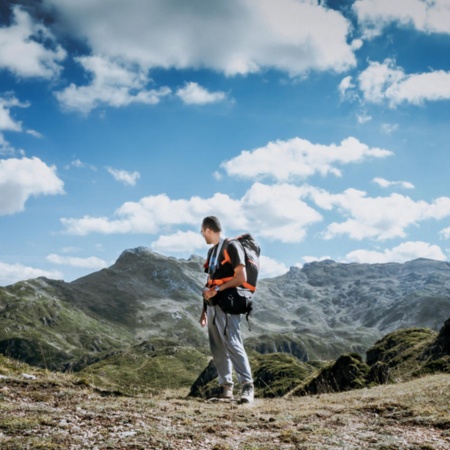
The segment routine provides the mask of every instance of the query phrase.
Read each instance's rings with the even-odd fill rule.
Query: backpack
[[[237,240],[241,245],[245,254],[245,262],[247,277],[247,282],[242,285],[249,290],[253,293],[255,292],[256,288],[260,265],[259,263],[260,247],[251,235],[248,233],[235,238],[227,239],[227,243],[233,240]],[[223,251],[225,259],[222,263],[230,260],[225,244]]]
[[[247,233],[235,238],[227,239],[223,246],[223,252],[224,260],[219,264],[224,264],[231,261],[230,257],[227,250],[227,246],[230,241],[237,240],[241,245],[245,254],[245,261],[247,280],[242,286],[249,290],[253,294],[256,288],[259,271],[259,264],[260,248],[252,236]],[[216,300],[218,305],[225,313],[234,314],[245,314],[250,331],[249,316],[253,309],[253,302],[251,297],[239,294],[236,288],[231,288],[230,290],[219,292]],[[226,336],[228,321],[228,317],[224,332]],[[222,279],[221,282],[226,282],[228,279]]]

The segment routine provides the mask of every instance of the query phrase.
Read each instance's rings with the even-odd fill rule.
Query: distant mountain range
[[[154,374],[154,381],[168,382],[163,369],[154,373],[156,362],[164,358],[166,366],[175,363],[173,369],[185,383],[196,378],[209,359],[206,331],[197,324],[202,307],[201,290],[206,278],[202,269],[203,259],[198,257],[182,260],[163,256],[142,247],[124,251],[114,265],[69,283],[41,278],[24,281],[0,289],[0,352],[29,363],[55,370],[69,369],[87,372],[104,385],[124,360]],[[388,333],[401,328],[423,327],[438,331],[450,314],[450,264],[422,258],[402,264],[344,264],[331,261],[314,262],[299,268],[291,268],[285,275],[260,281],[254,300],[255,307],[250,319],[251,332],[243,320],[242,328],[247,348],[260,354],[276,352],[289,353],[302,362],[336,359],[341,354],[351,352],[363,355],[375,342]],[[195,372],[189,377],[190,367]]]

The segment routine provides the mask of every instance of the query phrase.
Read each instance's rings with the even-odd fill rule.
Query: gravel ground
[[[342,393],[317,396],[269,399],[256,399],[252,405],[238,405],[234,403],[213,403],[187,398],[185,391],[169,392],[150,398],[135,398],[105,395],[69,376],[54,374],[42,374],[32,375],[24,373],[11,376],[0,375],[0,446],[1,450],[48,449],[172,449],[259,450],[266,449],[313,449],[450,450],[450,375],[446,374],[430,376],[409,382]]]

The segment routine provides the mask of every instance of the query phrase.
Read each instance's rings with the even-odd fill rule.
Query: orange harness
[[[207,283],[207,287],[219,286],[233,279],[233,277],[224,277],[226,278],[214,279],[209,279]],[[224,256],[224,260],[220,263],[222,265],[226,263],[231,263],[231,259],[227,250],[228,249],[224,249],[223,252]],[[251,292],[255,292],[256,288],[256,287],[246,282],[245,281],[242,285],[242,287],[243,287],[250,290]]]

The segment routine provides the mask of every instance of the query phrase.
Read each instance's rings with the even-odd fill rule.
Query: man
[[[240,243],[235,240],[228,241],[225,245],[229,258],[224,264],[224,240],[221,236],[222,229],[218,217],[210,216],[203,219],[201,232],[207,244],[214,245],[209,251],[205,265],[205,270],[208,274],[208,282],[203,292],[204,306],[200,319],[201,326],[208,326],[208,334],[211,352],[218,374],[221,391],[218,398],[233,400],[233,388],[232,367],[234,369],[241,387],[240,403],[252,403],[254,398],[254,386],[248,357],[244,348],[240,330],[240,314],[226,314],[218,305],[218,301],[222,296],[233,295],[251,295],[249,291],[242,286],[247,280],[244,251]]]

